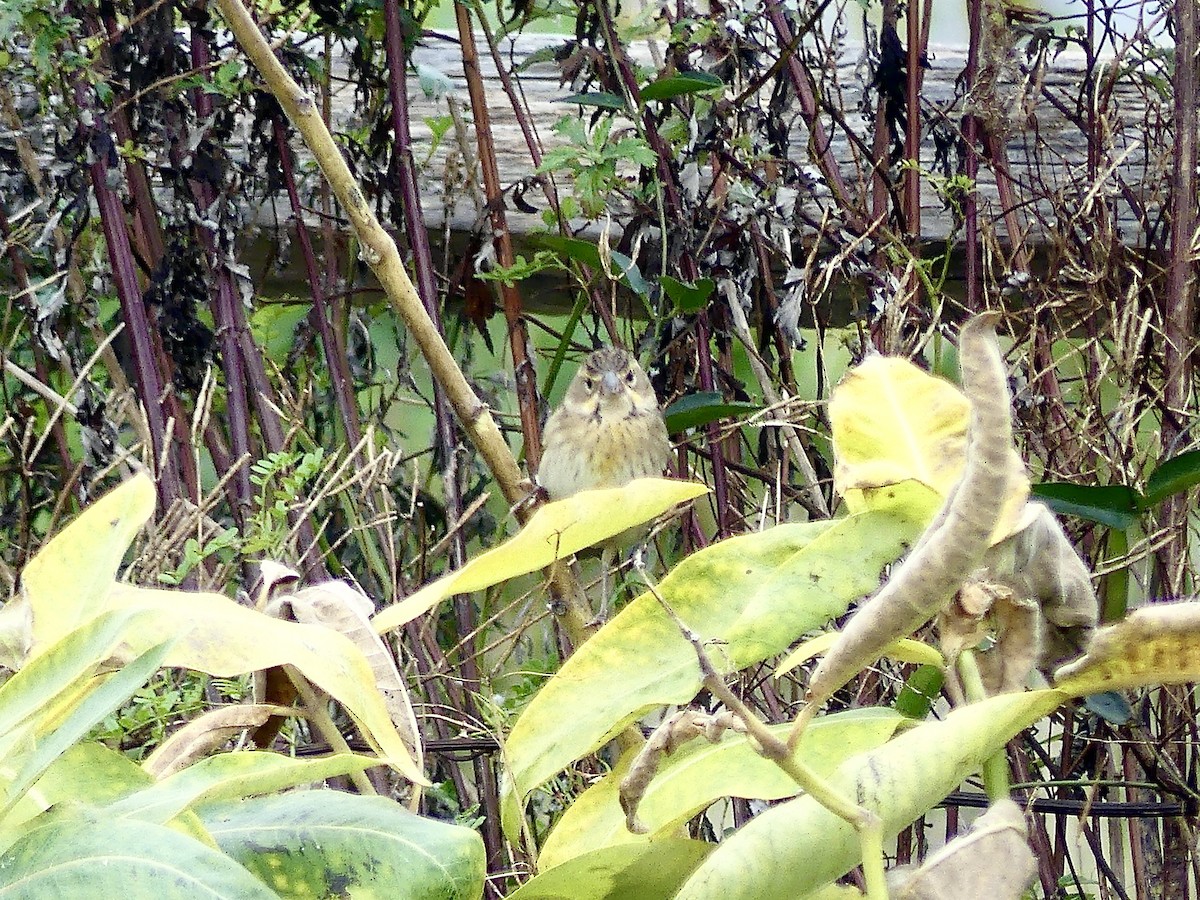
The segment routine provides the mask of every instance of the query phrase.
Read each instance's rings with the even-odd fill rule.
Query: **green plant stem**
[[[698,636],[682,621],[659,591],[643,568],[639,568],[647,587],[693,648],[697,656],[704,686],[745,724],[747,732],[757,744],[761,755],[775,764],[824,807],[850,824],[861,834],[879,823],[878,817],[871,811],[857,805],[837,791],[831,784],[795,757],[793,749],[788,743],[778,739],[746,704],[729,689],[712,664]]]
[[[888,900],[889,895],[886,881],[882,821],[878,816],[872,816],[872,821],[858,829],[862,856],[862,864],[867,896],[870,900]]]
[[[1006,751],[1003,749],[984,760],[982,773],[986,794],[992,802],[1007,797],[1011,794],[1011,788]],[[987,692],[982,681],[974,651],[969,648],[960,654],[956,662],[957,672],[965,695],[969,702],[978,702],[987,698]]]
[[[284,665],[283,668],[296,690],[305,707],[310,722],[326,741],[334,753],[354,753],[329,714],[326,701],[311,685],[301,672],[292,665]],[[378,793],[363,771],[355,770],[347,774],[360,793],[367,795],[374,795]],[[413,796],[420,796],[420,786],[413,784]]]
[[[1129,571],[1127,565],[1123,565],[1104,576],[1104,597],[1101,615],[1101,623],[1110,623],[1119,621],[1125,617],[1127,609],[1129,586]],[[1127,531],[1114,528],[1108,531],[1106,546],[1106,560],[1112,562],[1127,556],[1129,548]]]

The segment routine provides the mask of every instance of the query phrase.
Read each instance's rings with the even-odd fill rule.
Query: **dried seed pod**
[[[980,566],[1008,492],[1012,432],[1007,375],[993,329],[999,314],[985,313],[973,317],[961,329],[959,346],[963,389],[972,406],[966,466],[962,478],[931,525],[907,559],[894,572],[889,582],[852,617],[835,645],[815,669],[807,692],[805,718],[860,670],[875,661],[889,642],[912,633],[946,606],[964,581]]]

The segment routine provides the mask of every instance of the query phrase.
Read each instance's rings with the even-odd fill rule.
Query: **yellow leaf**
[[[934,513],[960,479],[965,466],[970,403],[958,388],[944,379],[930,375],[903,358],[875,356],[849,371],[833,392],[829,408],[835,457],[834,486],[851,512],[900,507]],[[1029,491],[1028,474],[1014,446],[1009,455],[1011,492],[992,538],[993,545],[1019,530]]]
[[[1186,601],[1143,607],[1133,612],[1124,620],[1096,631],[1085,655],[1055,672],[1055,688],[1077,696],[1156,684],[1172,684],[1192,682],[1200,679],[1200,601]]]
[[[900,662],[941,667],[945,667],[945,661],[941,653],[935,648],[922,642],[909,638],[903,638],[894,641],[885,647],[880,655]],[[803,643],[778,664],[774,675],[778,677],[814,657],[825,653],[840,636],[838,632],[833,631],[822,634]]]
[[[153,483],[147,475],[140,473],[88,505],[78,517],[44,545],[23,571],[21,581],[23,592],[33,613],[33,653],[37,652],[104,611],[106,598],[116,579],[117,572],[128,548],[138,531],[153,514],[156,499]]]
[[[481,590],[515,577],[545,568],[556,560],[568,558],[577,552],[654,518],[676,505],[707,493],[708,487],[697,483],[656,478],[635,480],[622,487],[582,492],[566,499],[545,504],[537,511],[524,528],[504,544],[478,556],[461,569],[429,585],[376,615],[371,622],[377,633],[383,634],[417,618],[451,595]]]
[[[339,702],[361,727],[365,738],[403,775],[416,783],[429,784],[410,755],[389,715],[366,658],[348,638],[325,627],[278,620],[242,606],[219,594],[145,589],[119,583],[110,595],[110,607],[155,611],[157,615],[126,640],[136,652],[175,637],[164,664],[200,671],[223,678],[288,664],[296,667],[313,683]]]

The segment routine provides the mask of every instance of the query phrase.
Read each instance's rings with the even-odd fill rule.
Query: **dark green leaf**
[[[573,94],[561,99],[557,102],[577,104],[581,106],[587,106],[620,111],[626,110],[626,104],[624,98],[618,94],[607,92],[588,92],[590,93]]]
[[[935,665],[920,665],[909,678],[894,702],[894,708],[903,715],[911,719],[923,720],[928,714],[935,699],[939,696],[944,679],[943,670]]]
[[[1164,462],[1153,471],[1147,480],[1145,496],[1143,502],[1143,509],[1155,506],[1168,497],[1183,492],[1200,483],[1200,450],[1193,450],[1173,457]]]
[[[720,419],[753,413],[762,408],[759,404],[736,401],[725,401],[718,392],[698,392],[683,397],[671,404],[663,414],[669,433],[677,433],[693,427],[698,427]]]
[[[482,839],[471,829],[415,815],[391,799],[318,789],[296,791],[250,800],[235,800],[204,804],[198,811],[220,849],[261,878],[282,898],[345,896],[403,897],[407,900],[471,900],[482,896],[486,868]]]
[[[602,270],[600,252],[597,245],[585,240],[554,235],[541,235],[536,240],[538,244],[559,253],[568,258],[596,270]],[[614,251],[610,253],[611,264],[614,274],[621,273],[619,281],[637,293],[644,296],[648,293],[650,286],[645,280],[637,267],[629,257]]]
[[[675,304],[675,312],[680,313],[693,313],[704,309],[713,291],[715,284],[711,278],[701,278],[693,285],[678,280],[668,275],[664,275],[659,278],[660,284],[667,295]]]
[[[698,72],[689,73],[662,78],[647,85],[641,90],[641,98],[646,101],[666,99],[680,95],[706,92],[722,88],[724,84],[721,79],[711,74]]]
[[[1137,521],[1141,505],[1141,497],[1135,490],[1123,485],[1079,485],[1067,483],[1043,483],[1031,486],[1033,495],[1042,500],[1054,511],[1061,515],[1071,515],[1121,530],[1126,530]]]

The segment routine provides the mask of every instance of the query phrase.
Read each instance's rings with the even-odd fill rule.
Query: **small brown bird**
[[[562,499],[584,490],[619,487],[636,478],[661,475],[671,459],[669,439],[654,390],[637,360],[626,350],[611,347],[596,350],[587,357],[569,387],[563,401],[548,419],[543,434],[544,448],[536,480],[552,500]],[[626,532],[601,545],[602,585],[601,618],[607,613],[607,573],[616,549],[636,539],[636,535]]]

